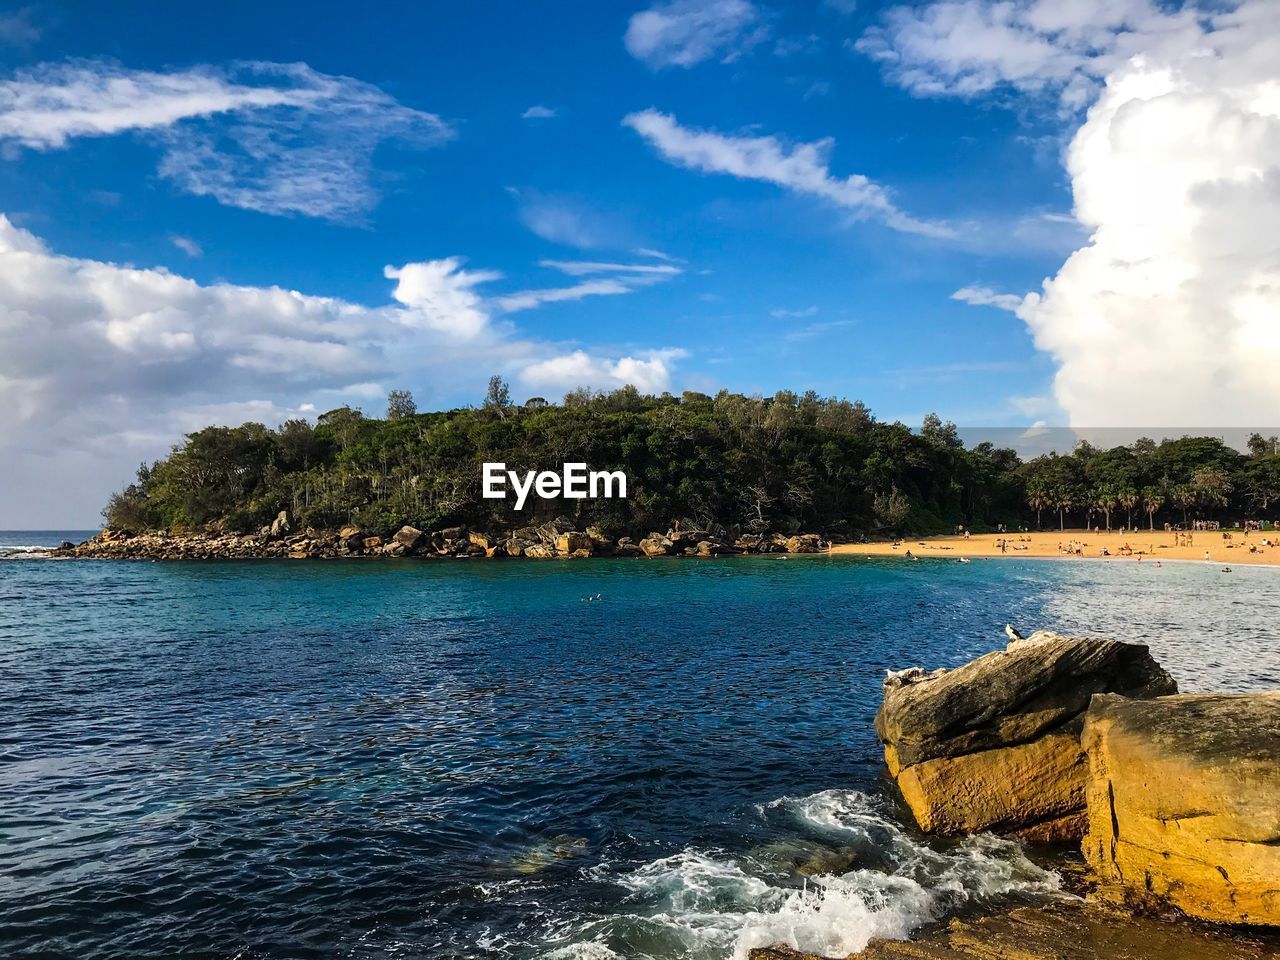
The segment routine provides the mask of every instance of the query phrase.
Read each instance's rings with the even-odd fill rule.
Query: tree
[[[1143,488],[1141,495],[1143,506],[1149,518],[1149,529],[1154,531],[1154,516],[1164,504],[1164,497],[1159,488],[1154,486],[1148,486]]]
[[[413,416],[417,411],[416,404],[410,391],[406,390],[393,390],[388,393],[386,419],[393,420]]]
[[[1036,477],[1027,484],[1027,501],[1029,506],[1036,511],[1036,528],[1040,530],[1042,526],[1041,519],[1042,511],[1054,504],[1047,482],[1042,478]]]
[[[548,407],[548,401],[541,396],[529,397],[525,402],[526,409],[540,409]]]
[[[1182,510],[1184,527],[1188,522],[1188,509],[1195,504],[1197,499],[1196,493],[1190,484],[1176,484],[1171,491],[1171,498],[1174,504]]]
[[[910,501],[899,492],[895,486],[889,492],[880,494],[875,497],[873,506],[874,514],[880,525],[896,532],[900,531],[910,512]]]
[[[1224,470],[1213,467],[1203,467],[1195,472],[1190,485],[1197,501],[1211,510],[1223,507],[1229,502],[1228,494],[1234,489],[1229,474]]]
[[[494,410],[504,414],[506,410],[511,405],[509,384],[499,375],[494,375],[490,377],[484,403],[485,409]]]
[[[1134,507],[1139,503],[1140,497],[1138,492],[1134,487],[1128,486],[1123,486],[1117,492],[1117,501],[1120,507],[1127,511],[1127,521],[1126,525],[1133,530],[1133,522],[1132,515]]]
[[[1117,504],[1117,496],[1114,488],[1105,485],[1094,489],[1092,496],[1091,506],[1102,512],[1105,518],[1106,531],[1111,532],[1111,514]]]

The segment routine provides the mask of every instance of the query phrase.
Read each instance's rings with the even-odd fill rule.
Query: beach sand
[[[1224,540],[1222,531],[1191,531],[1191,546],[1176,546],[1174,533],[1164,531],[1100,532],[1069,530],[1003,534],[975,534],[968,538],[953,536],[902,539],[896,549],[889,541],[834,546],[831,553],[858,556],[905,556],[908,551],[921,558],[1036,557],[1070,557],[1061,549],[1072,543],[1083,544],[1081,557],[1134,563],[1140,556],[1143,564],[1158,560],[1204,561],[1205,550],[1209,552],[1209,562],[1218,565],[1280,565],[1280,530],[1254,531],[1247,538],[1239,531],[1230,531],[1231,541]],[[1002,554],[998,543],[1002,539],[1008,541],[1008,551]],[[1135,553],[1131,556],[1122,555],[1120,551],[1127,544]],[[1264,547],[1263,540],[1269,540],[1276,546]],[[1101,554],[1104,548],[1111,554],[1107,558]],[[1250,552],[1250,546],[1257,546],[1257,552]]]

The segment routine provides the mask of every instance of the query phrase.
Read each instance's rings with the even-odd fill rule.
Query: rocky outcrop
[[[927,673],[917,669],[890,675],[885,682],[884,701],[876,718],[876,730],[885,747],[886,761],[919,825],[926,832],[950,834],[990,830],[1045,842],[1077,841],[1084,835],[1086,762],[1078,737],[1084,714],[1094,693],[1114,692],[1141,699],[1176,692],[1174,680],[1153,661],[1146,647],[1100,638],[1067,637],[1041,631],[958,668]]]
[[[1199,693],[1139,702],[1115,696],[1095,696],[1084,723],[1082,743],[1088,758],[1088,834],[1082,846],[1087,860],[1102,880],[1122,885],[1132,896],[1159,898],[1198,918],[1233,923],[1280,925],[1280,692],[1243,695]]]
[[[1042,906],[1024,907],[977,919],[954,919],[946,926],[909,941],[875,940],[855,956],[858,960],[1261,960],[1278,956],[1275,942],[1236,935],[1162,917],[1136,916],[1093,902],[1064,898]],[[819,960],[818,956],[780,946],[752,949],[749,960]]]
[[[50,554],[67,557],[126,559],[239,559],[287,557],[295,559],[373,557],[524,557],[535,559],[673,555],[708,558],[728,554],[784,551],[787,537],[755,537],[745,548],[709,531],[669,531],[665,534],[655,532],[637,544],[629,536],[613,541],[598,527],[578,531],[572,518],[560,517],[546,523],[499,533],[470,530],[458,525],[428,532],[406,524],[394,532],[374,534],[352,523],[335,531],[305,530],[291,533],[288,511],[281,511],[274,521],[252,534],[234,534],[211,528],[201,532],[106,530],[82,544],[63,543]]]

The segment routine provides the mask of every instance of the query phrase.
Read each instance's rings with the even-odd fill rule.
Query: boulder
[[[561,554],[573,555],[583,550],[589,556],[594,544],[592,538],[586,533],[571,531],[558,535],[555,542],[556,551]]]
[[[533,541],[529,539],[518,536],[513,536],[505,541],[504,546],[507,555],[514,557],[519,557],[525,554],[526,550],[533,545]]]
[[[363,539],[362,544],[362,548],[366,551],[372,552],[377,550],[382,547],[384,542],[382,538],[378,536],[371,536]]]
[[[469,544],[487,551],[495,545],[495,540],[486,534],[475,532],[468,532],[467,537]]]
[[[655,533],[646,538],[641,540],[638,546],[645,556],[650,557],[667,555],[674,552],[673,542],[662,534]]]
[[[1082,845],[1087,860],[1102,880],[1120,885],[1139,899],[1158,898],[1197,918],[1236,924],[1280,925],[1280,692],[1252,694],[1193,694],[1139,702],[1112,695],[1095,696],[1083,724],[1082,743],[1088,758],[1088,834]]]
[[[421,530],[405,524],[393,536],[392,540],[403,548],[403,552],[408,552],[417,548],[424,541],[424,534]]]
[[[1107,639],[1075,637],[1039,632],[958,668],[927,673],[917,668],[890,675],[885,682],[884,701],[876,717],[876,730],[885,747],[886,761],[917,821],[924,831],[948,834],[992,830],[1038,840],[1059,842],[1078,841],[1084,834],[1086,763],[1078,740],[1084,714],[1094,693],[1112,692],[1142,699],[1176,692],[1176,683],[1150,656],[1146,647]]]
[[[524,548],[523,555],[528,558],[541,559],[549,559],[556,556],[554,547],[541,543],[533,543]]]
[[[279,537],[287,534],[290,530],[290,525],[287,511],[281,510],[271,525],[269,535],[273,537]]]
[[[791,554],[811,554],[821,552],[822,548],[822,540],[817,534],[803,534],[787,538],[784,545],[787,552]]]

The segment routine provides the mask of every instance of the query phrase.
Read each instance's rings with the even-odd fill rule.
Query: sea
[[[1088,560],[922,560],[765,556],[707,560],[164,562],[48,559],[24,549],[87,536],[87,531],[0,533],[0,821],[0,956],[108,960],[146,958],[493,958],[567,960],[744,958],[750,948],[779,942],[824,955],[848,955],[875,937],[904,937],[951,918],[1062,896],[1061,856],[985,835],[952,842],[920,836],[886,780],[872,725],[886,669],[952,667],[1005,644],[1004,624],[1143,641],[1186,691],[1280,688],[1280,645],[1274,629],[1280,569]]]

